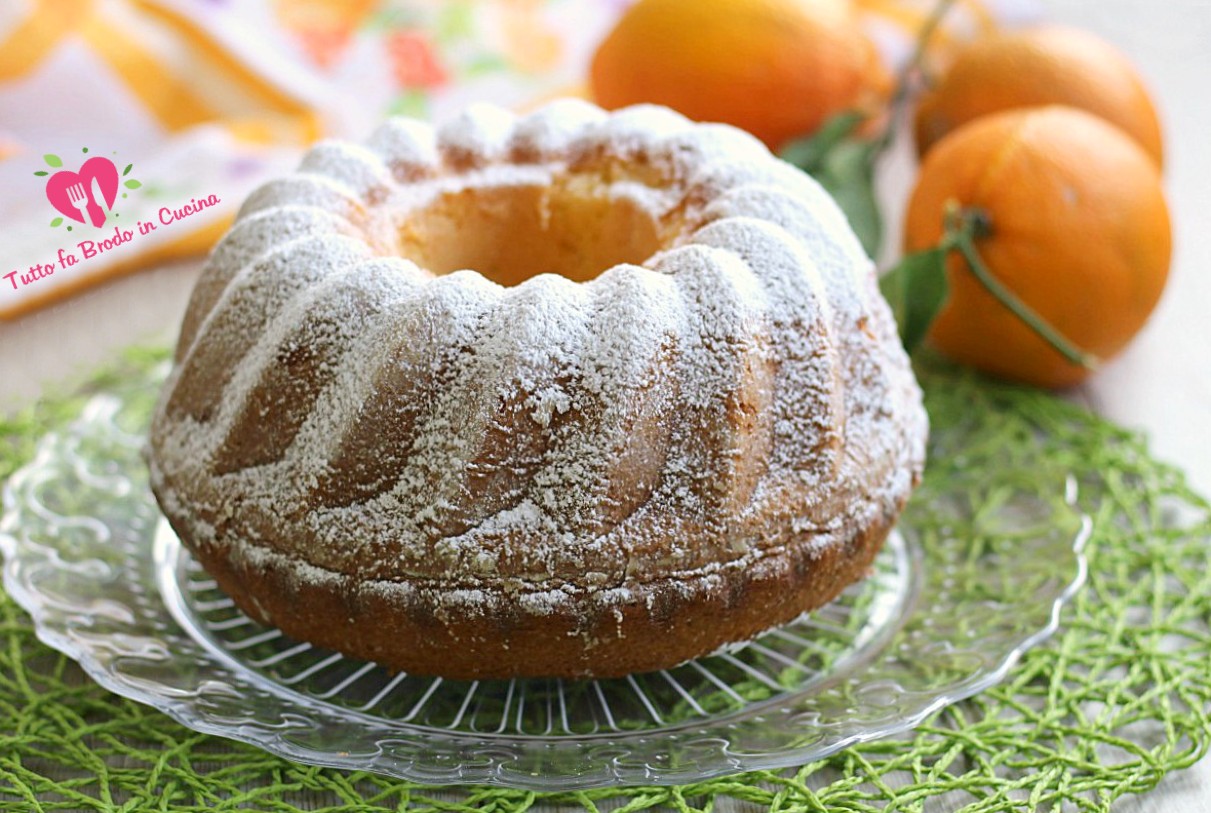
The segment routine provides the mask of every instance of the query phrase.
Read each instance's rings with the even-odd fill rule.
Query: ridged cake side
[[[458,677],[609,674],[664,667],[754,634],[826,601],[863,573],[921,473],[926,426],[920,395],[867,259],[838,209],[814,181],[771,156],[757,141],[725,125],[696,125],[662,108],[639,107],[608,114],[581,102],[558,102],[518,120],[496,108],[476,107],[438,131],[404,119],[386,123],[364,147],[330,142],[313,148],[297,173],[254,192],[214,253],[190,303],[170,378],[155,414],[149,454],[153,487],[174,529],[244,609],[299,636],[412,671]],[[547,273],[505,288],[470,270],[434,276],[399,255],[412,214],[441,194],[474,204],[486,191],[514,185],[549,186],[572,179],[649,217],[664,248],[641,265],[620,264],[581,284]]]

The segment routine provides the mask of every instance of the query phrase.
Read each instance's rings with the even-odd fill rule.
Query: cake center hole
[[[491,185],[442,192],[426,205],[410,212],[400,224],[400,253],[436,275],[470,268],[499,284],[511,287],[539,274],[554,273],[575,281],[591,280],[618,263],[642,263],[662,248],[661,227],[656,216],[633,195],[616,188],[595,177],[564,175],[550,183]]]

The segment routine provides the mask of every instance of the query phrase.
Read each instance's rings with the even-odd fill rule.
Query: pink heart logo
[[[80,223],[86,223],[83,212],[87,209],[91,213],[94,225],[101,226],[105,221],[105,212],[112,208],[118,194],[119,178],[118,170],[110,159],[98,156],[85,161],[78,173],[67,170],[58,171],[48,179],[45,192],[48,200],[56,210],[65,216]],[[94,200],[93,185],[94,179],[104,201]]]

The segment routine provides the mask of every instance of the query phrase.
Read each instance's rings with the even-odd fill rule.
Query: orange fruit
[[[1103,120],[1076,108],[1050,106],[988,115],[956,129],[927,153],[909,204],[905,225],[905,250],[912,252],[936,246],[944,234],[944,212],[949,202],[984,213],[990,228],[975,241],[977,250],[993,275],[1078,347],[1104,360],[1116,355],[1142,327],[1159,298],[1167,278],[1171,249],[1170,221],[1158,167],[1136,142]],[[1002,377],[1048,387],[1073,386],[1091,372],[1070,362],[997,300],[977,280],[962,257],[953,251],[946,262],[951,295],[928,332],[926,340],[956,360]]]
[[[922,95],[914,121],[918,152],[924,155],[936,142],[952,130],[983,115],[1015,108],[1059,104],[1080,108],[1111,122],[1133,137],[1160,167],[1163,162],[1162,136],[1155,108],[1137,71],[1124,55],[1104,40],[1079,29],[1050,25],[985,36],[963,49],[933,89]]]
[[[876,51],[861,29],[856,10],[848,0],[640,0],[625,13],[594,54],[589,71],[593,99],[608,110],[642,102],[664,104],[695,120],[728,123],[749,131],[773,149],[798,136],[809,134],[835,114],[858,108],[873,113],[891,83]]]

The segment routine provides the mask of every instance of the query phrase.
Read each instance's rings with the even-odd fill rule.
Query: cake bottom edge
[[[422,588],[408,582],[363,581],[344,573],[324,570],[261,545],[223,543],[196,545],[188,536],[186,522],[170,521],[182,542],[239,609],[261,624],[276,627],[292,638],[413,675],[475,680],[529,677],[608,678],[669,668],[752,638],[832,601],[844,588],[866,576],[908,497],[904,495],[890,512],[878,500],[831,544],[819,546],[817,536],[805,532],[759,562],[729,567],[683,579],[671,577],[608,589],[561,593],[544,607],[504,590],[477,590],[470,605],[464,589],[458,606],[452,604],[440,589]]]

